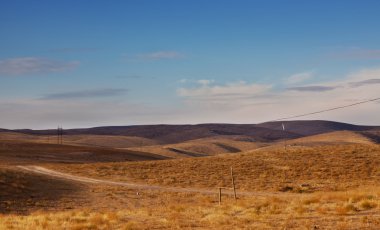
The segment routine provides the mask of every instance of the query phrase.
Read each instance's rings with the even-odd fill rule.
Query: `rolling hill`
[[[64,130],[64,135],[102,135],[125,136],[132,136],[146,138],[161,142],[166,144],[179,143],[185,141],[209,137],[213,137],[223,135],[241,135],[253,137],[259,141],[272,141],[285,138],[293,138],[300,137],[300,135],[289,132],[285,132],[281,130],[275,130],[248,124],[200,124],[198,125],[150,125],[128,126],[117,126],[99,127],[84,129],[70,129]],[[40,135],[55,135],[57,131],[55,130],[14,130],[12,131],[25,134]]]
[[[257,124],[209,124],[187,125],[150,125],[97,127],[82,129],[65,129],[63,140],[65,145],[70,145],[74,148],[93,148],[90,152],[97,148],[101,151],[115,151],[119,156],[112,160],[122,159],[119,151],[135,151],[146,154],[151,153],[150,157],[155,156],[151,159],[156,159],[156,154],[166,157],[194,157],[214,155],[226,153],[233,153],[255,149],[267,145],[279,143],[283,140],[287,140],[289,144],[307,145],[312,144],[365,143],[380,143],[380,126],[364,126],[328,121],[310,120],[312,121],[295,121],[273,122]],[[35,149],[34,145],[41,144],[41,149],[46,149],[48,145],[56,143],[56,136],[57,130],[52,129],[46,130],[14,130],[0,129],[0,141],[19,141],[35,143],[29,146]],[[106,162],[112,159],[101,158]],[[286,131],[282,130],[283,123]],[[129,152],[124,156],[131,156]],[[77,158],[83,160],[83,156]],[[88,152],[81,150],[77,152]]]
[[[165,159],[165,157],[155,154],[129,150],[120,150],[112,148],[92,147],[80,146],[64,145],[18,141],[0,140],[0,164],[22,164],[54,162],[68,163],[101,162],[137,161],[148,160],[154,160]]]
[[[273,130],[282,130],[282,124],[284,124],[287,131],[298,134],[298,135],[307,136],[336,131],[344,131],[342,130],[351,131],[363,131],[376,130],[380,130],[380,126],[368,126],[356,125],[345,123],[331,121],[315,120],[302,120],[298,121],[286,121],[270,122],[258,124],[257,126]]]
[[[64,130],[64,135],[101,135],[124,136],[132,136],[145,138],[168,144],[209,137],[221,136],[238,135],[249,136],[259,141],[273,141],[285,138],[290,139],[330,132],[347,130],[348,131],[369,131],[380,130],[380,126],[369,126],[355,125],[344,123],[329,121],[312,120],[308,121],[294,121],[272,122],[257,124],[209,124],[187,125],[146,125],[124,126],[111,126],[77,129],[70,129]],[[53,129],[47,130],[28,130],[11,130],[14,132],[26,134],[41,135],[56,135],[57,131]],[[282,131],[282,123],[285,124],[286,130]]]
[[[351,143],[364,144],[373,144],[377,143],[375,142],[370,138],[369,138],[361,132],[349,131],[333,131],[335,132],[331,132],[314,135],[290,140],[287,143],[290,145],[309,145],[313,144],[324,145]]]
[[[70,206],[85,202],[85,198],[81,199],[77,199],[81,191],[85,190],[85,186],[60,179],[52,178],[47,176],[30,174],[17,170],[13,169],[10,167],[0,167],[0,214],[17,213],[25,215],[32,210],[36,211],[43,207],[53,209],[58,207],[64,209],[70,208]],[[65,202],[56,202],[58,201],[65,198]]]
[[[186,157],[194,157],[215,155],[227,153],[237,153],[245,151],[259,148],[267,145],[267,144],[255,141],[254,139],[247,136],[219,136],[215,137],[211,137],[198,139],[175,144],[171,144],[157,145],[140,147],[128,148],[133,150],[153,153],[169,157],[179,158]]]

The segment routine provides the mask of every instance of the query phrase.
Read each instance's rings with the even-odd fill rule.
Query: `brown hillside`
[[[362,144],[374,144],[373,140],[372,140],[361,133],[360,132],[346,131],[336,131],[334,132],[326,133],[300,138],[294,139],[287,142],[289,144],[303,145],[314,144],[319,144],[321,145],[328,144],[353,143]]]
[[[176,144],[162,145],[149,146],[133,148],[129,148],[132,150],[147,152],[153,153],[165,156],[176,158],[187,157],[208,156],[220,154],[231,153],[236,153],[256,149],[263,146],[268,145],[263,143],[253,141],[253,138],[241,136],[220,136],[216,137],[198,139]]]
[[[35,175],[22,172],[23,171],[7,168],[0,168],[0,214],[17,213],[25,214],[31,211],[41,209],[39,208],[50,209],[46,207],[50,207],[53,209],[65,209],[86,201],[82,198],[78,200],[80,193],[85,191],[85,187],[75,183],[39,175]]]
[[[338,131],[361,131],[378,130],[380,127],[376,126],[371,126],[355,125],[346,123],[330,121],[318,120],[298,120],[293,121],[283,121],[269,122],[257,124],[258,127],[262,127],[274,130],[282,130],[282,124],[284,124],[287,131],[298,134],[303,136],[307,136]]]
[[[63,140],[64,144],[73,145],[93,146],[98,147],[124,148],[133,147],[155,145],[160,144],[160,142],[149,139],[140,137],[126,136],[95,135],[64,135]],[[34,142],[41,143],[49,143],[53,144],[57,143],[57,135],[37,135],[25,134],[14,132],[0,132],[0,140],[18,140]]]
[[[123,181],[135,181],[141,183],[183,187],[203,187],[213,188],[230,185],[229,167],[233,166],[236,174],[236,182],[239,189],[261,191],[266,190],[277,191],[284,190],[296,191],[304,189],[313,191],[318,190],[327,191],[354,188],[367,185],[375,185],[380,183],[380,146],[371,145],[346,144],[340,145],[288,148],[287,152],[281,148],[269,150],[258,150],[242,154],[195,158],[190,158],[148,162],[110,163],[58,166],[61,170],[71,173],[86,175],[90,174],[97,177]],[[302,185],[307,186],[302,189]]]
[[[27,142],[15,141],[8,141],[0,140],[0,164],[32,163],[47,162],[70,162],[74,163],[85,162],[108,162],[123,161],[146,160],[152,160],[163,159],[164,157],[158,155],[129,150],[120,150],[109,148],[63,145]]]
[[[166,144],[170,144],[209,137],[228,135],[236,136],[237,135],[249,136],[256,139],[258,141],[272,141],[285,138],[294,138],[299,137],[302,135],[280,130],[274,130],[250,124],[200,124],[198,125],[151,125],[129,126],[117,126],[99,127],[84,129],[69,129],[63,131],[64,135],[100,135],[123,136],[130,136],[141,137],[155,140]],[[40,135],[55,135],[57,130],[13,130],[16,132],[27,134]]]

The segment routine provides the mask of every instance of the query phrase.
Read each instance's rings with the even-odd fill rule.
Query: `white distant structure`
[[[284,143],[284,148],[286,151],[286,138],[285,136]],[[285,131],[285,126],[283,122],[282,125],[283,131]]]

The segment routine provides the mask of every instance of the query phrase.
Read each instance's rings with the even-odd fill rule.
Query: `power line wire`
[[[323,110],[312,112],[298,115],[288,116],[290,117],[285,117],[269,121],[268,122],[282,121],[284,120],[296,118],[312,115],[326,112],[336,110],[354,106],[371,102],[380,100],[380,96],[379,98],[370,99],[368,100],[362,101],[355,103],[347,105],[335,107]]]

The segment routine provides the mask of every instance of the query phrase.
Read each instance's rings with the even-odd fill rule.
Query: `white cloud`
[[[208,85],[214,82],[214,80],[210,80],[205,79],[201,80],[197,80],[197,83],[201,85]]]
[[[78,61],[65,62],[61,61],[53,60],[45,58],[31,57],[20,57],[18,58],[12,58],[0,60],[0,74],[11,75],[37,74],[41,73],[60,72],[70,70],[75,68],[79,65]]]
[[[181,78],[178,82],[183,84],[188,82],[189,80],[185,78],[182,79]]]
[[[363,69],[350,74],[348,76],[347,80],[350,81],[359,81],[371,79],[376,79],[380,78],[380,68],[374,68],[370,69],[366,68],[368,69]]]
[[[13,129],[18,128],[33,128],[37,129],[46,128],[53,128],[61,124],[64,128],[87,127],[110,125],[127,125],[140,124],[157,123],[166,119],[172,119],[173,113],[170,108],[149,106],[141,103],[137,104],[129,101],[116,99],[98,100],[76,100],[70,99],[57,101],[53,100],[45,100],[22,98],[16,99],[0,99],[0,112],[1,116],[0,123],[0,128],[9,128]],[[152,114],[154,114],[156,121],[152,121]]]
[[[373,79],[380,74],[380,69],[365,69],[345,75],[339,80],[327,82],[314,82],[313,87],[309,85],[297,85],[297,87],[305,87],[301,90],[293,90],[281,89],[275,86],[238,81],[226,84],[221,84],[217,82],[204,82],[193,87],[183,85],[177,92],[182,102],[174,105],[169,102],[155,105],[130,102],[128,98],[110,97],[99,98],[92,100],[79,100],[71,98],[63,99],[58,103],[54,100],[6,99],[0,97],[0,128],[50,128],[55,127],[59,124],[65,127],[82,127],[108,125],[146,124],[169,123],[205,123],[209,122],[222,123],[256,123],[326,109],[333,107],[346,105],[365,100],[379,97],[379,84],[367,80]],[[369,103],[353,107],[305,117],[298,119],[314,119],[333,120],[352,123],[374,125],[379,125],[380,103]],[[359,87],[352,87],[351,82],[366,82]],[[90,93],[83,94],[74,94],[74,96],[86,96]],[[118,95],[118,90],[114,93]]]
[[[191,100],[215,100],[213,101],[228,100],[235,99],[243,97],[253,97],[260,94],[267,92],[271,87],[270,85],[250,84],[246,82],[242,81],[227,84],[223,85],[209,85],[213,82],[209,80],[201,80],[197,82],[201,85],[199,87],[191,88],[181,88],[177,90],[178,96],[185,97]]]
[[[314,76],[314,73],[312,72],[301,72],[303,73],[299,73],[292,75],[286,79],[286,83],[289,84],[295,84],[303,82],[310,79]]]
[[[365,69],[347,75],[339,80],[328,82],[316,82],[315,85],[298,85],[295,87],[280,89],[282,88],[243,82],[237,82],[224,85],[201,85],[195,88],[180,88],[177,92],[183,99],[184,106],[191,111],[198,111],[198,120],[204,122],[217,122],[250,123],[263,122],[285,117],[317,111],[379,97],[379,81],[372,80],[380,74],[380,69]],[[380,120],[376,114],[380,114],[380,108],[377,103],[368,103],[356,107],[348,108],[301,118],[299,119],[317,119],[332,120],[362,124],[380,124]],[[352,85],[352,82],[360,82],[360,87]],[[203,116],[208,118],[211,120],[203,120]]]

